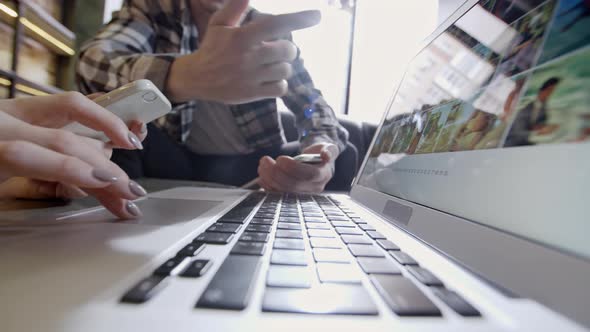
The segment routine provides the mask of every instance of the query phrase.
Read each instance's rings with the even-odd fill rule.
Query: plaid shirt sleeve
[[[302,150],[307,147],[316,143],[327,142],[336,144],[341,152],[346,148],[348,137],[348,132],[339,123],[334,111],[326,102],[320,90],[316,89],[310,75],[306,70],[302,59],[299,57],[292,63],[293,69],[293,75],[288,81],[289,85],[289,89],[286,95],[282,97],[284,104],[296,115],[296,125],[299,132]],[[291,35],[287,39],[292,40]]]
[[[120,86],[138,79],[150,79],[159,89],[164,90],[169,69],[177,54],[154,54],[155,32],[156,26],[150,14],[154,12],[153,6],[161,7],[158,1],[142,0],[127,0],[120,11],[116,13],[112,21],[101,30],[96,37],[82,47],[77,70],[79,89],[85,93],[100,92],[113,90]]]

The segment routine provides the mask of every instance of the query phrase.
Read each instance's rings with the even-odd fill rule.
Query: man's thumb
[[[333,162],[337,158],[339,150],[337,146],[335,144],[329,143],[325,144],[321,151],[321,155],[324,162]]]
[[[212,16],[208,25],[225,26],[237,26],[239,23],[242,16],[247,9],[249,4],[249,0],[229,0],[222,9],[221,9]]]

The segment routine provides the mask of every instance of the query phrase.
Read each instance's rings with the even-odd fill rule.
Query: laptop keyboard
[[[260,276],[266,279],[261,311],[268,312],[359,315],[378,315],[378,309],[362,281],[366,273],[377,292],[394,313],[400,316],[442,316],[441,311],[407,275],[413,276],[451,309],[465,317],[480,317],[480,312],[456,293],[445,288],[444,284],[430,271],[419,266],[418,262],[340,202],[324,196],[285,194],[269,194],[258,192],[251,194],[178,252],[154,271],[152,275],[142,280],[122,297],[122,303],[145,303],[176,276],[196,279],[206,273],[213,262],[195,258],[206,245],[227,245],[243,229],[239,238],[196,303],[195,307],[234,310],[243,310],[250,304],[253,287]],[[262,256],[270,249],[270,265],[265,275],[261,276]],[[271,242],[271,234],[276,224],[276,230]]]

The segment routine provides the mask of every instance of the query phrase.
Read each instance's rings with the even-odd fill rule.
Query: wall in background
[[[287,1],[265,0],[251,0],[251,5],[261,11],[274,14],[279,14],[311,9],[321,10],[322,20],[319,25],[308,29],[294,32],[293,37],[295,42],[301,50],[301,55],[304,60],[305,66],[309,72],[317,88],[321,90],[326,100],[337,113],[344,113],[346,105],[346,95],[348,80],[349,55],[351,45],[352,11],[342,9],[339,1],[329,0],[307,0]]]
[[[357,1],[357,8],[350,92],[349,115],[354,120],[378,123],[383,115],[386,107],[405,70],[407,63],[417,51],[421,41],[429,35],[435,28],[458,8],[465,0],[427,0],[405,1],[372,0],[370,1]]]
[[[118,10],[120,9],[123,2],[123,0],[105,0],[104,3],[104,9],[103,22],[107,22],[110,21],[113,12]]]

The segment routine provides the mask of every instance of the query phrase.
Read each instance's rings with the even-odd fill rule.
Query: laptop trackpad
[[[168,225],[175,225],[193,220],[222,203],[224,201],[196,200],[173,199],[153,198],[149,198],[135,202],[142,211],[144,216],[141,219],[124,221],[128,224],[155,225],[159,226]],[[104,209],[91,211],[80,213],[81,212],[59,218],[61,222],[87,223],[111,221],[114,222],[121,222],[114,217],[111,213]]]

